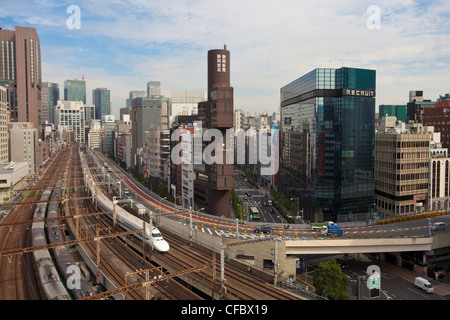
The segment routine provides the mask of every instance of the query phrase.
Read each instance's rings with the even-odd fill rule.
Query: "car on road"
[[[269,213],[272,214],[274,213],[274,210],[271,206],[269,209]]]
[[[340,259],[336,259],[336,261],[341,267],[341,269],[345,269],[348,268],[348,265],[346,261]]]
[[[251,197],[251,194],[247,192],[246,194],[245,192],[245,196],[250,197]]]
[[[263,226],[258,228],[257,228],[253,231],[256,233],[260,233],[269,234],[273,231],[272,230],[269,226]]]
[[[263,202],[263,206],[267,206],[267,203],[265,202]]]
[[[443,222],[436,222],[431,225],[431,230],[434,231],[442,231],[446,230],[446,224]]]

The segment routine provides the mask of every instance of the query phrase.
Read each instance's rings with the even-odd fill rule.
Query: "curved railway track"
[[[301,299],[300,297],[273,286],[253,276],[242,271],[227,265],[225,269],[225,277],[226,281],[225,286],[227,289],[227,295],[230,299],[259,300],[292,300]],[[196,266],[204,264],[211,261],[211,257],[197,251],[183,244],[177,240],[165,234],[163,235],[169,243],[171,248],[168,252],[162,255],[158,253],[153,253],[158,255],[169,264],[176,266],[177,270],[187,269]],[[207,268],[191,276],[196,277],[196,281],[201,283],[205,286],[212,286],[213,273],[211,268]],[[215,286],[216,290],[220,285],[220,280],[216,277]],[[138,190],[139,197],[150,198]],[[220,263],[217,261],[216,270],[220,271]],[[155,199],[150,199],[151,203],[155,204]],[[161,210],[166,210],[166,206],[162,206]]]
[[[108,275],[115,282],[117,287],[125,286],[125,273],[131,273],[137,270],[154,269],[155,267],[147,261],[142,262],[142,255],[140,256],[135,252],[129,249],[121,239],[117,238],[110,238],[101,241],[100,269]],[[187,290],[182,288],[171,280],[166,282],[156,284],[151,287],[151,296],[155,299],[182,300],[191,299],[197,299],[198,297]],[[109,218],[101,216],[84,218],[82,223],[84,227],[92,236],[96,234],[89,226],[96,224],[103,228],[111,228],[111,222]],[[126,292],[126,299],[141,300],[146,298],[146,294],[145,289],[139,289],[135,291]],[[91,258],[96,262],[97,248],[96,243],[88,243],[83,246],[90,252]],[[133,274],[133,282],[140,282],[145,280],[143,275]],[[94,209],[90,201],[83,200],[90,212],[99,211]],[[150,276],[154,276],[159,275],[158,270],[150,272]],[[74,173],[74,175],[81,175],[81,167],[78,165],[74,167],[79,168],[79,173]],[[78,154],[74,163],[81,163]],[[146,248],[147,253],[150,248]],[[117,267],[120,263],[120,268]]]
[[[225,270],[225,281],[226,292],[225,299],[250,300],[298,300],[300,297],[277,288],[260,279],[231,266],[226,265]],[[175,264],[182,268],[189,268],[197,265],[204,264],[211,260],[211,257],[186,245],[172,237],[166,235],[164,236],[171,246],[171,250],[163,255],[163,259],[172,265]],[[213,273],[212,268],[208,268],[201,271],[196,276],[201,277],[196,281],[201,281],[205,285],[209,284],[212,285]],[[215,278],[215,291],[217,294],[220,287],[220,280],[218,274]],[[217,275],[220,271],[220,262],[216,262]]]

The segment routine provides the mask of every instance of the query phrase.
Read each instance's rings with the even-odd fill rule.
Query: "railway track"
[[[231,299],[239,299],[252,300],[256,299],[277,300],[283,300],[300,299],[299,297],[275,287],[251,275],[231,267],[227,265],[225,269],[226,286],[228,295]],[[157,254],[169,264],[177,266],[177,270],[186,269],[211,261],[211,257],[208,257],[198,252],[195,252],[192,247],[188,247],[165,234],[163,235],[170,244],[171,250],[163,255]],[[212,269],[209,268],[191,276],[196,277],[196,281],[201,283],[205,286],[212,285]],[[215,288],[219,287],[219,281],[216,277]],[[142,193],[138,191],[139,196],[146,198]],[[220,270],[220,265],[216,265],[216,270]]]
[[[125,286],[125,274],[140,270],[153,269],[156,267],[147,261],[142,262],[142,255],[139,255],[126,246],[122,239],[115,238],[110,238],[102,241],[101,246],[100,268],[104,272],[115,282],[117,287]],[[172,280],[160,283],[151,286],[151,296],[155,299],[177,300],[198,299],[198,297],[176,283]],[[88,218],[83,219],[84,228],[95,235],[95,231],[88,227],[97,224],[102,228],[111,228],[111,222],[109,218],[105,217]],[[126,299],[141,300],[146,298],[146,294],[145,289],[140,289],[126,293]],[[96,244],[92,243],[87,243],[84,247],[89,251],[92,259],[96,261],[97,249]],[[140,282],[145,280],[143,275],[135,274],[133,277],[133,282]],[[98,211],[94,209],[91,202],[83,200],[91,212]],[[158,269],[154,269],[149,276],[154,276],[159,275]],[[74,167],[81,171],[81,165],[75,165]],[[81,160],[79,158],[73,163],[77,163]],[[147,253],[150,249],[146,248]]]
[[[298,296],[282,290],[271,285],[260,279],[231,266],[226,265],[225,270],[226,288],[225,299],[236,300],[300,300]],[[189,268],[197,265],[204,264],[211,261],[211,257],[190,247],[178,240],[166,234],[164,236],[171,246],[172,249],[162,255],[156,252],[167,265],[167,267],[171,266],[177,268]],[[218,275],[220,271],[220,262],[217,261],[216,266],[217,275],[214,276],[212,268],[205,269],[193,275],[196,281],[206,286],[212,286],[213,276],[215,279],[214,284],[215,298],[219,297],[220,280]]]
[[[0,257],[0,300],[36,300],[41,299],[34,270],[34,264],[30,254],[19,255]],[[27,247],[32,246],[29,233],[30,225],[23,224],[13,226],[0,228],[0,250]],[[3,222],[7,223],[23,221],[32,219],[36,204],[30,202],[37,202],[33,195],[36,192],[31,192],[27,197],[23,197],[17,201],[19,204],[14,205],[9,214],[5,217]],[[42,177],[32,185],[29,189],[33,189],[40,190],[44,188],[60,174],[58,167],[62,161],[64,161],[65,152],[61,152],[50,164]]]

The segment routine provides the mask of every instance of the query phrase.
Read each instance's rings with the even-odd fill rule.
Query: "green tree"
[[[330,260],[319,264],[317,268],[314,272],[313,281],[316,292],[319,296],[323,296],[330,300],[349,300],[346,290],[349,284],[349,281],[347,277],[342,271],[340,265],[334,260]]]

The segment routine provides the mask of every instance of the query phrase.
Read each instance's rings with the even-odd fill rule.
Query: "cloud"
[[[96,1],[76,1],[81,11],[81,30],[69,30],[60,25],[68,18],[65,8],[74,3],[51,1],[38,5],[30,5],[29,1],[6,5],[0,14],[0,24],[12,18],[37,28],[42,43],[52,48],[43,50],[43,59],[52,71],[45,74],[56,76],[54,65],[59,65],[67,73],[60,76],[69,78],[80,69],[85,73],[88,81],[100,81],[94,87],[110,85],[113,107],[123,106],[130,90],[143,89],[149,80],[160,80],[164,92],[183,90],[192,91],[206,90],[207,77],[206,64],[207,50],[227,46],[231,53],[231,81],[235,91],[235,107],[254,112],[277,110],[279,103],[279,91],[281,87],[317,67],[339,67],[343,66],[377,69],[377,104],[406,103],[409,90],[422,89],[433,100],[448,89],[449,56],[450,5],[448,1],[380,0],[376,2],[347,0],[342,1],[322,0],[311,2],[292,0],[269,1],[261,0],[236,1],[186,0],[150,1],[136,0]],[[374,4],[380,8],[380,29],[372,30],[367,27],[368,7]]]

